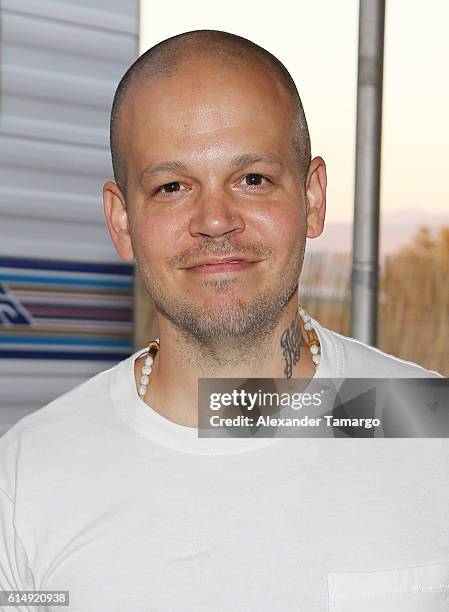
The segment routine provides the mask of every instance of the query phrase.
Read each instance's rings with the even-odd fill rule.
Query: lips
[[[210,258],[201,260],[190,266],[187,266],[186,269],[190,269],[200,267],[214,266],[217,267],[221,265],[230,264],[235,265],[245,263],[254,263],[256,260],[251,260],[241,257],[232,256],[224,258]]]
[[[193,267],[197,267],[212,267],[210,266],[216,267],[228,265],[233,265],[242,263],[243,260],[232,260],[228,262],[210,262],[196,266]]]
[[[206,258],[197,262],[193,265],[185,268],[186,271],[197,274],[233,273],[239,272],[247,269],[256,264],[260,260],[252,260],[233,256],[229,256],[224,258]]]

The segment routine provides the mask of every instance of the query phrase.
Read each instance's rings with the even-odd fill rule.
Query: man
[[[322,157],[310,158],[310,141],[302,105],[290,75],[277,59],[247,39],[216,31],[195,31],[171,38],[150,49],[131,67],[119,85],[112,108],[111,145],[115,179],[103,185],[105,216],[113,242],[122,259],[135,262],[156,306],[160,342],[150,359],[145,348],[21,421],[0,442],[0,492],[1,514],[0,589],[70,590],[70,611],[154,611],[382,611],[443,610],[449,594],[448,447],[445,440],[288,438],[242,439],[197,438],[197,378],[428,377],[438,375],[326,329],[298,309],[298,283],[306,240],[321,234],[325,216],[326,170]]]

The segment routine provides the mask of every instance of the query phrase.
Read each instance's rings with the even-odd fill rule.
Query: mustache
[[[273,254],[273,249],[267,245],[261,243],[251,244],[243,244],[234,240],[228,239],[219,242],[213,240],[206,240],[196,247],[183,252],[169,259],[167,263],[173,266],[180,266],[194,262],[197,259],[207,256],[225,256],[230,255],[238,257],[268,258]]]

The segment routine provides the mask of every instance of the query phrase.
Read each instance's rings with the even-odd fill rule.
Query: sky
[[[189,30],[204,28],[225,30],[249,38],[274,54],[285,64],[296,82],[307,116],[312,143],[312,155],[321,155],[326,162],[328,177],[327,222],[351,222],[353,211],[355,148],[357,59],[358,37],[358,0],[313,0],[279,1],[272,3],[249,0],[228,0],[224,3],[206,3],[202,0],[171,0],[169,6],[160,0],[141,0],[141,52],[167,37]],[[449,4],[444,0],[427,0],[425,10],[418,0],[387,0],[385,39],[382,147],[381,214],[386,218],[395,218],[399,223],[422,224],[433,217],[449,219],[449,184],[447,177],[449,130],[449,79],[447,72],[449,53]]]

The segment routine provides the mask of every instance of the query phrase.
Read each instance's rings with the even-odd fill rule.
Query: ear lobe
[[[306,234],[308,238],[316,238],[323,232],[326,208],[326,197],[327,179],[326,168],[324,160],[318,156],[313,159],[310,165],[306,181],[307,224],[307,232]]]
[[[105,218],[112,241],[118,254],[123,260],[128,261],[133,260],[134,256],[129,229],[128,214],[124,197],[116,183],[112,181],[107,181],[103,187],[103,205]]]

